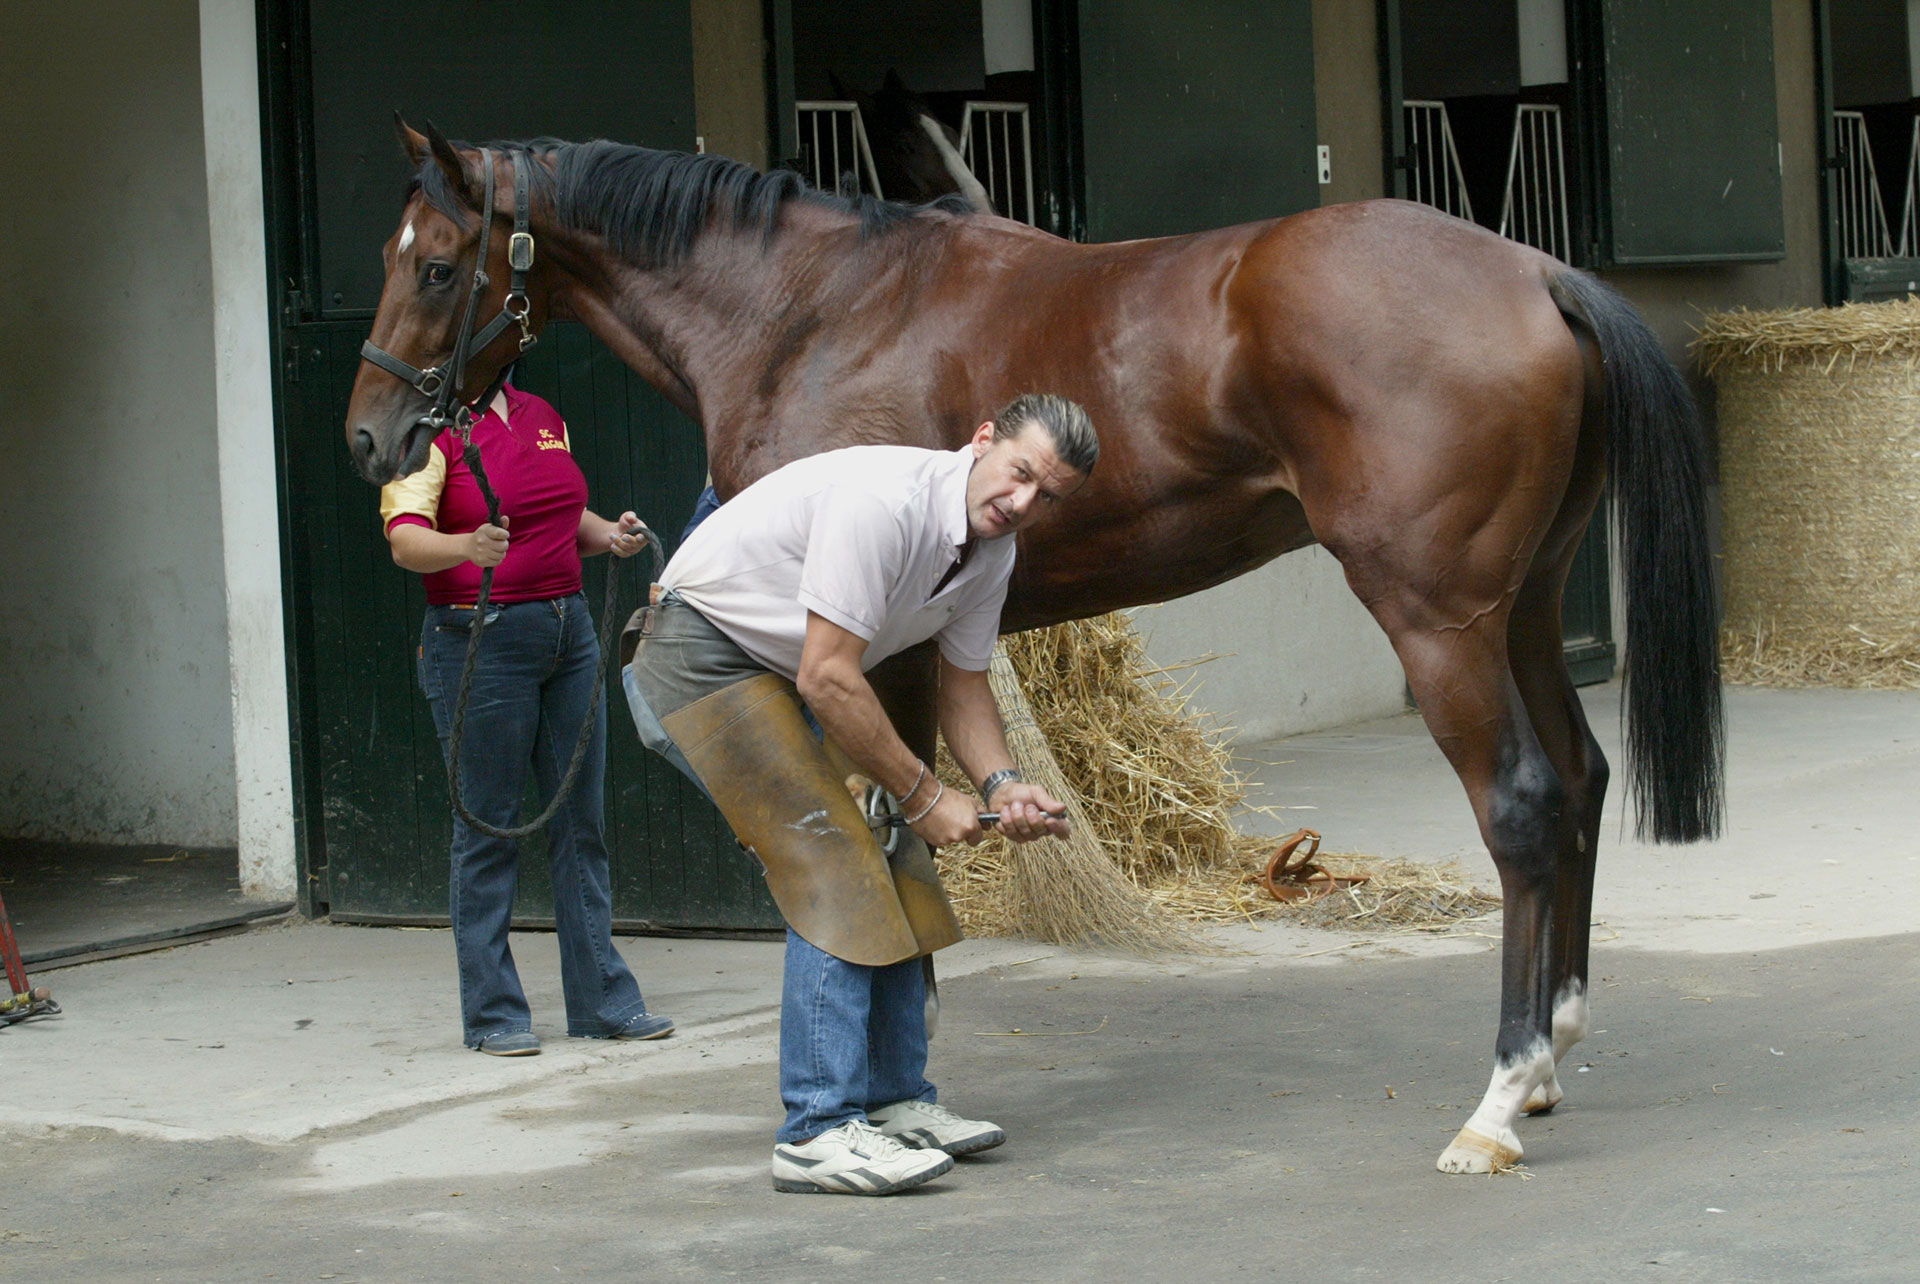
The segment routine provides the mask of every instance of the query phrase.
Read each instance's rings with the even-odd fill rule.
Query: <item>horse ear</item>
[[[400,111],[396,110],[394,114],[394,121],[396,132],[400,145],[410,165],[417,169],[429,152],[429,141],[426,136],[412,129],[405,121]]]
[[[432,122],[427,121],[427,142],[434,158],[453,189],[471,207],[478,209],[481,201],[477,185],[462,155]]]

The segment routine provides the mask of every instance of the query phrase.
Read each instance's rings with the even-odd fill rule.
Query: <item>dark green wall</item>
[[[1087,239],[1103,241],[1189,232],[1293,213],[1319,204],[1316,166],[1311,8],[1310,0],[1194,0],[1177,6],[1153,0],[1080,0],[1078,11]]]

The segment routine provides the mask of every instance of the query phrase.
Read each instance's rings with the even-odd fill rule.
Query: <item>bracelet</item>
[[[944,782],[938,782],[938,787],[932,799],[924,810],[913,816],[905,817],[905,822],[909,825],[916,824],[927,816],[939,802],[944,793]]]
[[[924,781],[927,771],[925,762],[918,759],[919,771],[909,789],[899,796],[899,801],[903,802],[913,796]]]
[[[980,795],[983,802],[990,804],[993,793],[1002,786],[1011,782],[1023,780],[1021,772],[1015,768],[1009,768],[992,773],[980,784]]]

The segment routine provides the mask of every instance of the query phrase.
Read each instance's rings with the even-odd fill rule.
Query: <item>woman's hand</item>
[[[509,543],[509,534],[506,528],[510,522],[510,518],[503,514],[498,525],[484,523],[466,536],[467,546],[464,551],[466,559],[483,569],[498,566],[507,554]]]
[[[615,556],[623,559],[633,556],[643,548],[651,533],[637,515],[630,510],[621,514],[610,537],[611,551]]]

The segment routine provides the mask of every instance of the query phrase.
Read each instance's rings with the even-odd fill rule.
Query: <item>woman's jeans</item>
[[[490,607],[464,720],[460,767],[462,799],[471,814],[499,829],[515,826],[529,766],[542,801],[550,799],[566,769],[589,712],[596,722],[578,779],[546,830],[568,1035],[609,1038],[646,1009],[637,982],[612,943],[609,859],[603,838],[605,702],[592,703],[600,652],[585,598],[579,594],[563,598]],[[464,1039],[469,1047],[498,1032],[530,1030],[530,1015],[507,937],[516,886],[518,843],[475,833],[456,815],[451,850],[450,909],[458,966]],[[445,754],[475,611],[451,606],[428,607],[419,652],[419,677]]]
[[[783,1144],[807,1140],[850,1120],[865,1119],[865,1110],[909,1098],[932,1101],[937,1094],[924,1075],[928,1055],[923,960],[917,957],[880,967],[852,963],[823,952],[789,929],[785,961],[781,1021],[780,1088],[787,1116],[775,1139]],[[670,594],[656,610],[656,623],[623,673],[626,695],[641,741],[700,786],[698,776],[659,722],[700,697],[765,671],[694,610]]]

